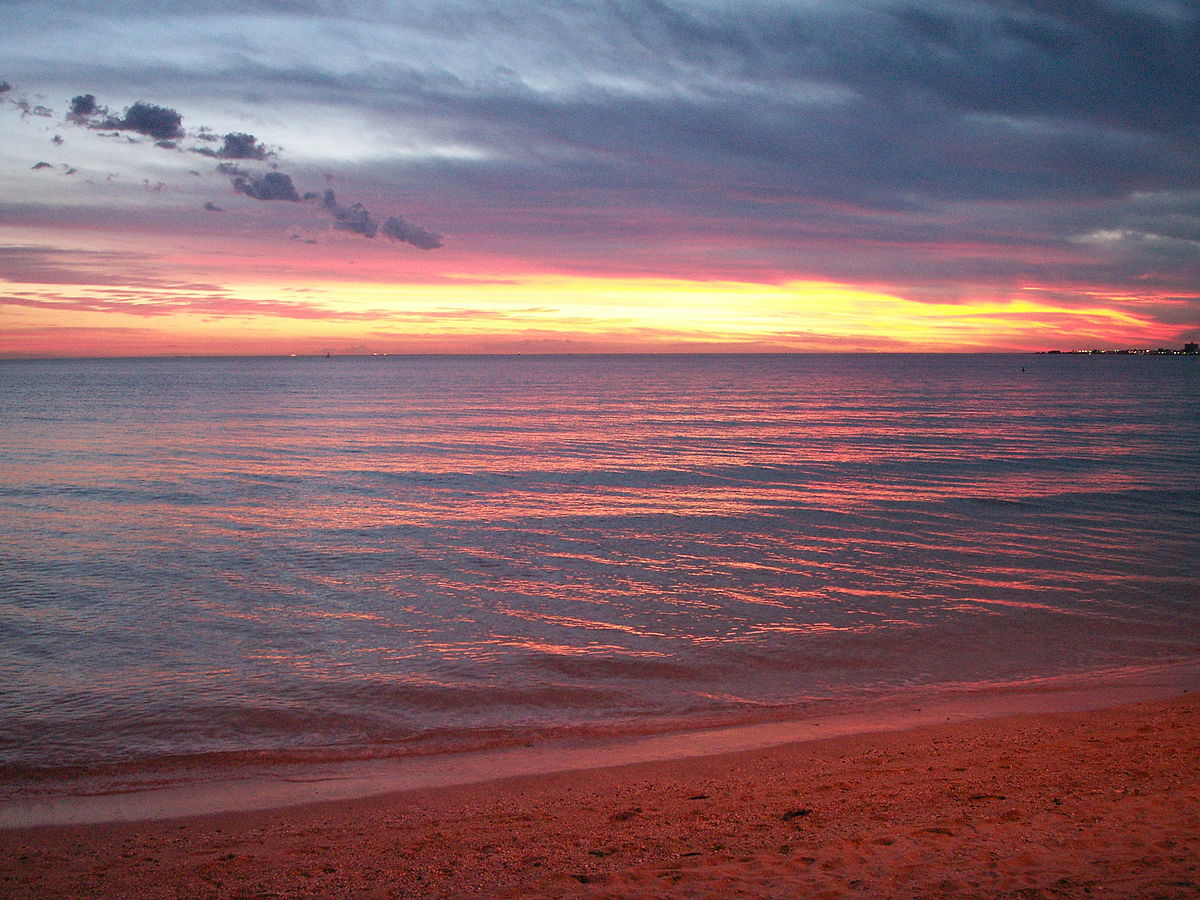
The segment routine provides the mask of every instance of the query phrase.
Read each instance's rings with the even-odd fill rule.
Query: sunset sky
[[[942,0],[417,0],[11,1],[5,3],[0,70],[0,356],[413,352],[554,352],[720,350],[1023,350],[1176,345],[1200,338],[1200,5],[1174,0]]]

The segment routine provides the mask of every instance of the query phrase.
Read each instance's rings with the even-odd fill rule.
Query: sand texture
[[[529,777],[288,809],[131,824],[0,831],[0,897],[210,898],[325,897],[532,897],[1197,898],[1200,890],[1200,694],[1091,712],[1018,716],[827,740],[721,756]]]

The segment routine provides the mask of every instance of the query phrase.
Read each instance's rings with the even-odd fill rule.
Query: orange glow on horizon
[[[1092,290],[1068,292],[1080,307],[1056,300],[1059,291],[1036,286],[957,303],[920,302],[882,288],[799,280],[775,284],[658,278],[591,278],[546,274],[499,277],[452,274],[436,281],[413,283],[319,281],[268,284],[249,280],[220,287],[140,288],[64,285],[12,285],[3,305],[0,356],[189,355],[318,353],[700,351],[961,351],[1067,349],[1083,345],[1132,346],[1169,344],[1177,337],[1164,325],[1130,311],[1137,301]]]

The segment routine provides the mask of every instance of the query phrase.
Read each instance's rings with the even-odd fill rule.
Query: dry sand
[[[0,897],[211,898],[242,897],[691,897],[1050,898],[1073,897],[1197,898],[1200,889],[1200,694],[1097,711],[1016,716],[817,741],[719,756],[534,776],[278,810],[139,823],[0,831]]]

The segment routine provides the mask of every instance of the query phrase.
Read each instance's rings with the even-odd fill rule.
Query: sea
[[[1200,356],[847,354],[843,355],[621,355],[91,359],[0,362],[0,777],[178,760],[369,759],[441,754],[562,738],[654,733],[785,718],[829,704],[1050,683],[1197,660],[1200,645]]]

